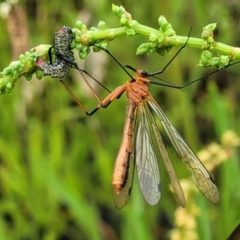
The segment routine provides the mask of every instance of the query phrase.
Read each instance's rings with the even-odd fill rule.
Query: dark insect
[[[55,31],[54,43],[54,47],[55,55],[60,58],[65,58],[69,60],[70,62],[71,60],[73,61],[74,59],[72,54],[69,54],[70,52],[72,53],[70,47],[73,36],[72,31],[70,27],[65,26],[61,28],[56,32]]]
[[[43,71],[45,75],[49,75],[53,78],[58,78],[60,79],[67,75],[70,69],[74,64],[73,65],[74,60],[73,53],[70,48],[71,42],[73,37],[71,28],[65,26],[61,28],[55,33],[54,43],[53,47],[49,49],[49,53],[50,63],[45,62],[42,58],[38,57],[35,62],[35,66],[39,67]],[[53,49],[54,49],[55,55],[55,60],[52,64],[52,60],[51,51]]]
[[[84,73],[91,77],[91,78],[107,91],[110,92],[103,84],[90,75],[87,71],[83,70],[78,67],[77,63],[74,62],[74,57],[70,47],[73,36],[72,31],[70,27],[64,26],[58,30],[55,34],[54,41],[54,46],[49,49],[49,57],[50,63],[44,61],[42,58],[38,57],[35,62],[35,66],[39,67],[43,71],[45,75],[49,75],[53,78],[58,78],[62,84],[66,89],[72,97],[78,104],[82,109],[83,111],[87,113],[85,108],[77,99],[62,79],[62,78],[68,74],[71,67],[77,69],[82,78],[85,82],[91,91],[93,95],[97,100],[102,107],[101,102],[96,93],[84,75]],[[53,62],[52,56],[51,52],[54,48],[55,57]]]

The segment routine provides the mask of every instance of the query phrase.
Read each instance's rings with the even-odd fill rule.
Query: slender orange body
[[[125,123],[123,133],[121,144],[121,146],[117,155],[114,170],[112,182],[114,189],[117,193],[121,190],[125,183],[127,179],[126,180],[127,175],[126,173],[129,166],[128,159],[129,159],[132,152],[132,141],[134,130],[134,124],[136,108],[136,104],[133,102],[129,102],[127,110],[126,120]]]
[[[119,151],[116,158],[113,176],[112,182],[114,190],[118,193],[124,185],[126,181],[127,174],[127,170],[129,166],[129,159],[132,152],[133,146],[133,140],[132,142],[134,131],[134,123],[136,115],[137,107],[149,94],[148,85],[148,79],[141,77],[141,73],[142,72],[138,71],[135,77],[135,81],[130,81],[125,84],[125,89],[128,101],[128,105],[122,139]]]

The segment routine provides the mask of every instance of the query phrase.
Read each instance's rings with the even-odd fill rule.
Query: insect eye
[[[149,75],[146,71],[142,70],[141,73],[142,76],[144,77],[148,77]]]
[[[72,34],[72,31],[70,27],[65,26],[64,28],[66,29],[68,34]]]

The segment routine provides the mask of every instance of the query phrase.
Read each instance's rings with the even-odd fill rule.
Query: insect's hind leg
[[[90,116],[94,114],[96,112],[101,108],[107,108],[110,104],[110,103],[116,99],[117,99],[122,95],[126,88],[125,84],[117,88],[112,92],[102,101],[100,101],[100,103],[94,109],[89,112],[72,92],[66,84],[65,82],[60,79],[60,81],[65,88],[73,99],[83,111],[86,115]]]

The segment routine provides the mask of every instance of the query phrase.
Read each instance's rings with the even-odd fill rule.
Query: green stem
[[[83,37],[81,42],[79,43],[86,45],[84,44],[91,45],[90,42],[95,42],[101,40],[108,40],[110,41],[116,38],[121,37],[126,35],[126,27],[119,27],[121,28],[116,28],[104,30],[96,31],[88,31],[86,35],[83,35],[86,37],[87,41],[83,41],[84,37]],[[92,41],[89,41],[90,40]]]
[[[215,42],[213,38],[213,32],[216,28],[216,24],[210,24],[205,27],[202,33],[202,38],[197,38],[185,36],[177,36],[170,23],[162,16],[159,17],[158,21],[160,28],[156,29],[143,25],[132,19],[131,14],[127,12],[124,8],[113,5],[113,12],[120,20],[121,27],[117,28],[106,29],[106,24],[102,20],[99,24],[99,29],[93,28],[88,29],[85,25],[80,22],[76,22],[76,28],[73,28],[74,38],[72,42],[72,48],[79,50],[79,54],[80,58],[85,58],[88,54],[91,46],[97,45],[103,48],[107,47],[108,42],[120,37],[127,35],[128,36],[140,35],[146,38],[148,38],[149,42],[141,44],[137,50],[137,54],[151,54],[155,52],[161,55],[161,56],[170,51],[172,47],[181,46],[185,44],[188,47],[198,48],[204,50],[200,60],[199,66],[206,67],[214,67],[220,69],[229,65],[230,61],[240,59],[240,48],[230,46],[219,42]],[[13,62],[0,73],[0,94],[11,93],[16,81],[23,75],[29,81],[34,73],[40,80],[43,75],[42,71],[35,66],[34,63],[37,57],[41,57],[48,61],[48,51],[50,47],[49,45],[39,45],[19,57],[19,61]],[[213,57],[211,52],[215,52],[219,56]],[[99,50],[99,48],[95,48],[93,50]]]

